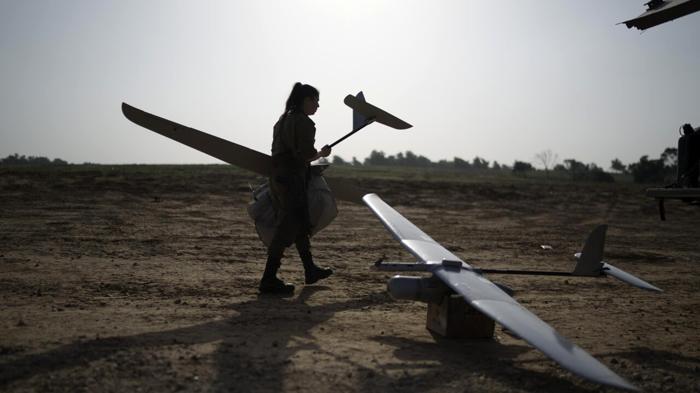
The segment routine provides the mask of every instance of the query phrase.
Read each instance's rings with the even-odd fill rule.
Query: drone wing
[[[560,335],[551,327],[525,308],[490,281],[474,272],[466,263],[436,242],[381,199],[377,194],[368,194],[363,197],[364,201],[399,242],[423,263],[436,265],[432,272],[458,294],[462,295],[468,304],[496,321],[538,349],[565,368],[578,375],[598,383],[629,390],[638,389],[613,372],[586,352]]]
[[[700,0],[652,0],[647,3],[645,3],[648,7],[647,11],[635,18],[622,22],[629,28],[635,27],[640,30],[644,30],[675,19],[682,17],[700,10]]]
[[[157,116],[122,102],[122,112],[129,120],[145,128],[174,140],[228,163],[253,172],[259,175],[267,177],[271,175],[271,156],[215,136],[174,122]],[[325,178],[334,196],[338,199],[356,203],[360,203],[363,194],[359,187],[350,180],[339,178]]]
[[[269,176],[271,172],[271,160],[270,156],[204,132],[176,123],[141,110],[122,102],[122,112],[129,120],[143,127],[186,145],[228,163],[253,172],[262,176]]]

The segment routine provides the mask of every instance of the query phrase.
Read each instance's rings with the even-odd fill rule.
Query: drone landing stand
[[[659,211],[661,220],[665,221],[665,207],[664,203],[665,199],[679,199],[689,201],[700,201],[700,188],[650,188],[646,190],[646,196],[656,198],[658,202]]]
[[[495,322],[490,318],[468,305],[462,296],[453,294],[443,297],[440,304],[432,303],[428,303],[427,319],[426,324],[427,329],[440,336],[448,338],[492,338],[494,334]]]

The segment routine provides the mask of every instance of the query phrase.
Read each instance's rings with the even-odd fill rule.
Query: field
[[[297,285],[294,297],[259,296],[256,288],[264,266],[265,251],[245,210],[250,198],[249,187],[263,180],[228,166],[71,166],[60,168],[0,170],[0,392],[182,391],[187,392],[313,391],[326,392],[586,392],[611,390],[576,377],[497,325],[494,340],[454,340],[432,336],[425,328],[426,304],[394,300],[385,292],[388,273],[372,271],[369,266],[380,257],[393,261],[412,261],[366,206],[341,202],[337,219],[312,240],[316,262],[333,268],[336,273],[322,284],[304,287],[302,267],[292,247],[283,261],[281,276]],[[375,192],[423,230],[475,267],[569,271],[586,235],[599,223],[609,223],[606,253],[607,261],[664,289],[661,294],[642,291],[612,279],[505,276],[488,276],[514,289],[518,301],[607,366],[645,391],[700,392],[700,249],[700,208],[673,201],[667,203],[667,221],[660,222],[655,202],[642,196],[644,187],[624,182],[612,184],[573,183],[559,179],[537,179],[418,171],[358,171],[334,167],[328,172],[356,178],[365,189]]]

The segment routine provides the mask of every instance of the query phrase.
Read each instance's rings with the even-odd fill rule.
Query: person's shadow
[[[90,366],[93,362],[131,359],[140,353],[178,350],[186,356],[178,366],[195,379],[198,370],[214,370],[208,391],[245,390],[248,386],[260,391],[285,391],[285,373],[299,351],[313,351],[344,365],[359,378],[359,390],[367,391],[448,388],[456,383],[473,383],[474,374],[497,379],[501,385],[547,391],[585,391],[566,379],[520,367],[514,359],[521,353],[532,349],[524,344],[505,345],[491,340],[455,340],[436,338],[426,342],[408,338],[381,335],[371,338],[386,347],[397,361],[386,364],[363,364],[319,345],[313,330],[339,312],[377,306],[391,301],[386,292],[368,294],[363,297],[319,305],[309,305],[311,296],[329,289],[323,286],[303,287],[297,298],[285,299],[273,296],[260,296],[251,300],[226,306],[234,311],[233,317],[170,330],[126,336],[75,342],[41,353],[14,356],[0,363],[0,390],[16,382],[36,377],[44,378],[53,372]],[[162,373],[173,373],[168,367],[154,370],[147,359],[140,364],[127,362],[127,366],[142,367],[156,375],[161,390],[184,390],[182,376],[169,378]],[[215,346],[212,356],[200,360],[196,354],[189,356],[189,351],[200,345]],[[199,363],[213,361],[214,367]]]
[[[315,306],[308,305],[307,300],[316,292],[328,290],[325,286],[304,287],[297,298],[286,299],[275,296],[261,295],[250,301],[229,305],[237,313],[233,317],[170,330],[126,336],[74,342],[45,352],[26,355],[0,363],[0,388],[17,381],[65,369],[84,367],[95,361],[113,358],[122,351],[147,349],[152,352],[172,346],[187,347],[203,344],[217,345],[214,356],[217,371],[212,390],[228,390],[232,385],[254,379],[256,388],[273,391],[283,390],[283,365],[297,352],[304,349],[316,349],[310,330],[333,316],[337,312],[380,304],[389,299],[386,295],[370,294],[366,297]],[[269,352],[275,352],[273,364],[261,365],[260,357],[267,353],[266,359],[270,358]]]

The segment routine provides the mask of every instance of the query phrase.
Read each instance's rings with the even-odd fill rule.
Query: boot
[[[260,283],[259,288],[260,293],[273,294],[293,294],[295,287],[291,284],[285,282],[274,276],[270,278],[263,278]]]
[[[313,284],[322,279],[329,277],[333,273],[332,269],[317,266],[313,261],[312,256],[310,252],[300,252],[300,256],[302,259],[304,269],[305,277],[305,284],[309,285]]]
[[[269,253],[264,273],[259,285],[259,290],[261,293],[278,294],[292,294],[294,291],[294,285],[284,282],[277,277],[277,272],[280,266],[281,255],[277,255],[277,253]]]
[[[333,270],[329,268],[318,267],[315,264],[310,267],[305,269],[305,284],[309,285],[313,284],[322,279],[325,279],[333,274]]]
[[[329,277],[333,273],[332,269],[320,267],[314,264],[312,255],[310,249],[310,243],[307,235],[304,234],[297,237],[296,241],[295,241],[298,253],[302,261],[305,273],[305,284],[309,285],[313,284],[322,279]]]

